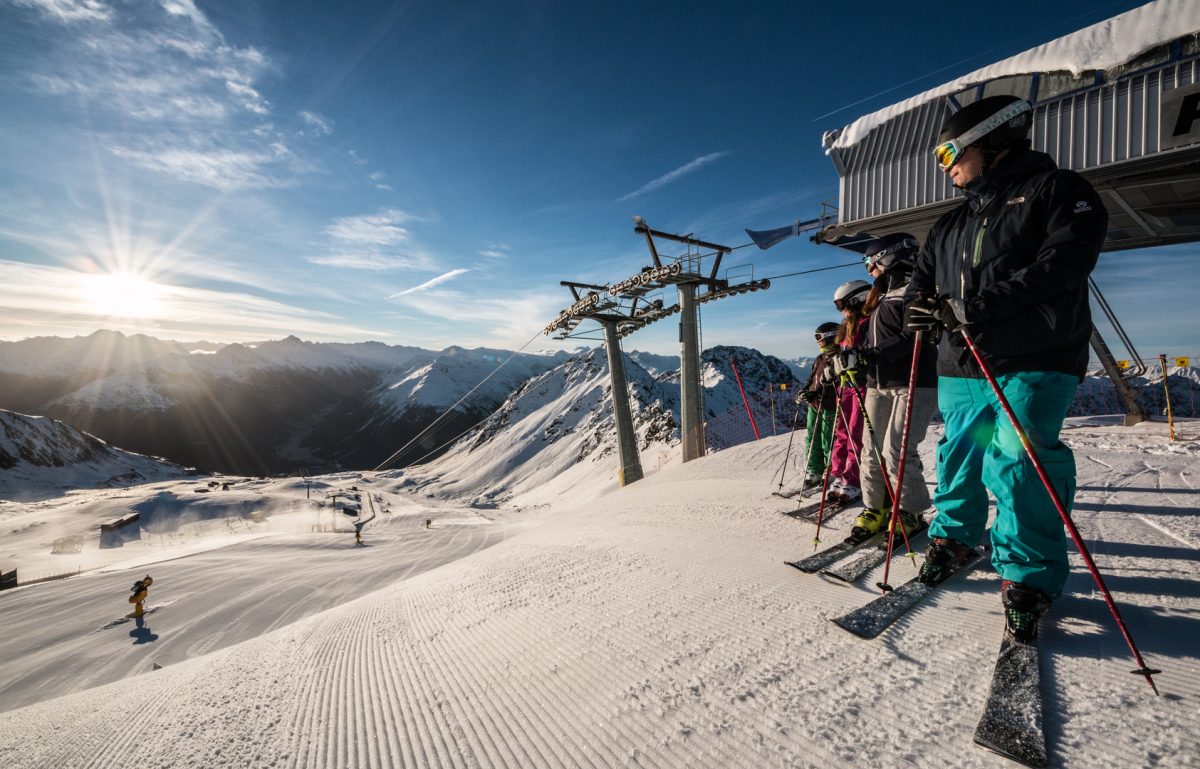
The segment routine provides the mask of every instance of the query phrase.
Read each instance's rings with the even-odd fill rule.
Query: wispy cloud
[[[98,0],[12,0],[16,5],[25,7],[34,8],[49,16],[65,22],[88,21],[105,21],[112,17],[112,9]]]
[[[349,243],[379,246],[387,246],[407,243],[411,237],[409,231],[400,225],[416,218],[409,214],[399,210],[389,209],[376,214],[338,218],[325,229],[325,233],[336,240]]]
[[[385,178],[385,174],[377,171],[369,174],[367,178],[374,183],[374,188],[386,191],[392,191],[393,188],[389,185],[383,182]]]
[[[331,134],[333,130],[331,122],[326,118],[308,111],[300,111],[299,116],[307,127],[301,133],[301,135],[310,136],[319,136]]]
[[[388,296],[389,299],[425,291],[455,278],[470,271],[466,269],[458,268],[442,274],[417,286],[404,290]]]
[[[624,201],[656,190],[704,167],[730,154],[730,151],[720,151],[698,157],[686,164],[645,184],[636,190],[620,197],[618,201]]]
[[[199,149],[178,147],[155,150],[136,150],[118,146],[110,149],[113,154],[130,160],[146,169],[163,173],[184,181],[196,183],[223,190],[284,186],[284,182],[272,176],[266,166],[286,152],[284,147],[273,147],[271,152],[256,152],[217,148]]]
[[[53,96],[67,96],[87,110],[100,142],[116,156],[160,174],[222,190],[281,185],[280,180],[304,168],[285,145],[281,136],[263,122],[273,109],[256,82],[274,67],[259,49],[231,45],[192,0],[162,0],[158,3],[108,4],[95,0],[15,0],[18,6],[37,10],[48,24],[57,27],[46,49],[29,58],[24,81],[31,89]],[[137,129],[105,136],[106,117],[137,121]]]
[[[486,247],[478,252],[479,255],[495,259],[506,258],[511,248],[509,245],[501,243],[488,243]]]
[[[325,266],[352,269],[382,271],[390,271],[408,269],[414,267],[412,259],[404,257],[390,257],[382,254],[362,253],[360,254],[336,254],[311,257],[306,260],[310,263]]]
[[[393,209],[387,209],[378,213],[338,218],[325,228],[324,233],[331,239],[333,246],[329,254],[310,257],[306,260],[314,264],[352,269],[383,271],[409,269],[436,270],[437,261],[413,240],[411,232],[403,224],[420,220],[411,214]]]
[[[227,90],[234,96],[235,100],[245,109],[256,114],[265,115],[269,113],[268,105],[259,92],[251,86],[245,83],[227,80],[225,84]]]

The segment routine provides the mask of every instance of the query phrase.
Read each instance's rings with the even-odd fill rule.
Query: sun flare
[[[164,309],[164,291],[162,286],[134,273],[107,273],[88,277],[82,287],[83,298],[95,313],[110,317],[145,318],[159,316]]]

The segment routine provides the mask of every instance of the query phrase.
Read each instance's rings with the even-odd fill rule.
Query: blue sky
[[[960,4],[948,15],[944,5],[765,3],[407,2],[0,0],[0,339],[82,334],[106,327],[181,340],[237,341],[297,335],[317,342],[374,340],[432,348],[454,345],[520,348],[572,300],[560,280],[615,283],[649,263],[645,243],[632,232],[631,215],[643,215],[652,227],[735,246],[748,242],[743,228],[766,229],[817,216],[821,200],[836,200],[837,173],[820,149],[821,132],[986,64],[1139,5],[1135,2]],[[1194,320],[1182,324],[1175,309],[1192,304],[1200,285],[1194,259],[1200,246],[1106,255],[1095,276],[1145,352],[1200,353]],[[776,280],[771,290],[710,303],[702,311],[704,345],[741,344],[786,357],[807,353],[810,327],[834,317],[829,299],[836,285],[863,272],[850,269]],[[795,238],[766,252],[741,248],[725,263],[746,276],[767,277],[848,261],[841,252]],[[677,354],[677,324],[668,319],[624,341],[627,348]],[[530,349],[578,345],[539,337]],[[1150,284],[1163,302],[1139,302]]]

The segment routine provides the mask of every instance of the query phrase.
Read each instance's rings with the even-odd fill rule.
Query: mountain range
[[[192,345],[100,330],[92,335],[67,339],[47,337],[0,343],[0,409],[53,417],[129,450],[159,456],[206,471],[253,474],[295,471],[300,465],[316,470],[373,467],[454,403],[454,408],[425,438],[424,449],[439,446],[490,414],[519,383],[568,359],[571,353],[515,354],[505,350],[452,348],[436,351],[371,342],[348,344],[303,342],[295,337],[252,344]]]
[[[557,476],[577,463],[608,461],[616,446],[603,349],[546,353],[515,353],[499,349],[450,347],[440,351],[370,342],[351,344],[305,342],[295,337],[247,344],[182,343],[101,330],[87,337],[47,337],[0,343],[0,409],[53,417],[117,447],[205,471],[252,475],[372,468],[388,459],[389,466],[402,467],[436,457],[453,445],[463,464],[457,467],[457,491],[486,503]],[[784,361],[748,348],[719,346],[703,352],[701,372],[708,447],[717,449],[791,429],[797,414],[787,390],[806,377],[812,359]],[[679,442],[678,357],[632,351],[624,353],[629,393],[644,467],[656,466],[658,454]],[[1073,416],[1123,412],[1106,376],[1090,375],[1082,383],[1070,412]],[[1194,415],[1200,376],[1194,368],[1183,368],[1169,376],[1174,416]],[[1160,377],[1152,372],[1131,382],[1153,414],[1162,413],[1165,402]],[[482,476],[505,479],[486,488],[470,480]],[[543,451],[553,451],[552,461],[528,462]],[[477,451],[491,441],[485,462]]]
[[[566,394],[586,379],[590,400],[562,404],[560,413],[544,427],[551,432],[571,423],[564,414],[579,413],[597,426],[611,423],[607,367],[602,351],[519,353],[499,349],[450,347],[440,351],[370,342],[351,344],[305,342],[295,337],[249,344],[182,343],[100,330],[83,338],[42,337],[0,344],[0,409],[52,417],[130,451],[162,457],[200,470],[250,475],[371,468],[389,458],[395,467],[437,456],[462,434],[495,414],[481,429],[494,431],[498,420],[517,419],[507,401],[550,388]],[[705,352],[704,374],[709,417],[715,417],[741,402],[729,368],[731,355],[738,355],[749,400],[764,420],[767,388],[804,374],[808,360],[785,362],[746,348],[717,348]],[[639,419],[654,421],[654,426],[638,425],[655,442],[677,440],[678,400],[678,357],[633,351],[626,355],[630,391]],[[612,451],[613,435],[602,429],[582,451]]]

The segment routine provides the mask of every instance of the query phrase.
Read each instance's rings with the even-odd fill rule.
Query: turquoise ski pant
[[[830,453],[834,428],[834,409],[818,409],[810,406],[807,410],[806,437],[808,444],[808,452],[807,477],[823,479]]]
[[[937,447],[937,485],[933,499],[937,514],[930,527],[930,537],[949,537],[972,546],[979,541],[987,523],[990,491],[997,501],[996,517],[991,530],[992,564],[1002,578],[1038,587],[1054,598],[1060,594],[1069,572],[1064,525],[1011,423],[985,379],[939,377],[938,402],[945,424],[945,433]],[[1062,424],[1080,379],[1065,373],[1044,372],[1018,372],[996,377],[1069,513],[1073,501],[1076,471],[1072,451],[1058,439]]]

